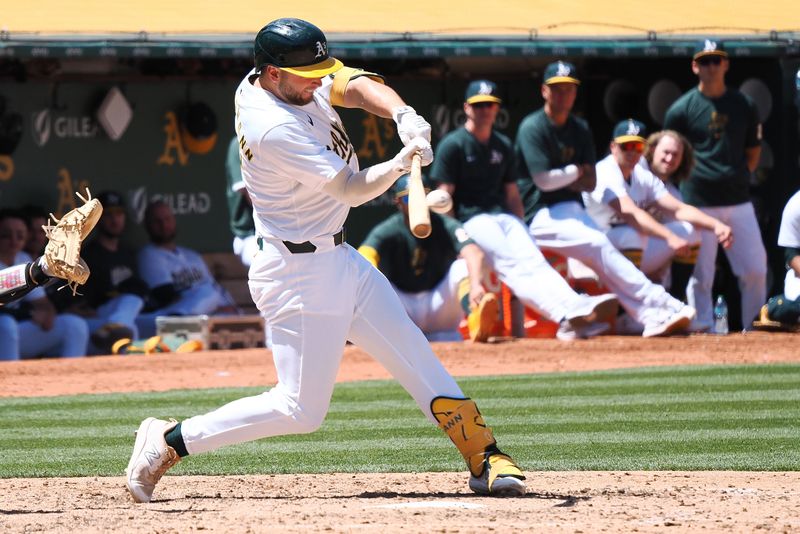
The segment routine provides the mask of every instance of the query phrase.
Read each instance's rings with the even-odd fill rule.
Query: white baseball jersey
[[[783,247],[800,248],[800,191],[797,191],[789,200],[784,208],[778,238],[778,245]]]
[[[174,284],[176,291],[183,291],[197,284],[214,283],[213,278],[201,256],[193,250],[178,246],[174,252],[148,243],[140,251],[138,255],[138,265],[141,278],[147,283],[148,287],[153,288],[168,284]]]
[[[800,248],[800,191],[798,191],[788,201],[783,211],[778,238],[778,245],[783,247]],[[795,300],[800,298],[800,279],[792,268],[788,268],[785,278],[784,293],[787,299]]]
[[[241,83],[236,91],[237,131],[240,139],[244,136],[248,143],[241,151],[243,177],[254,206],[257,235],[300,243],[317,237],[334,235],[342,228],[350,208],[326,194],[320,194],[321,189],[347,165],[355,172],[359,170],[357,157],[339,116],[330,103],[331,78],[327,76],[309,104],[302,106],[287,104],[268,92],[249,83],[253,71]]]
[[[637,207],[647,211],[663,196],[668,192],[662,181],[648,170],[639,165],[635,166],[629,180],[625,180],[618,164],[612,154],[608,156],[596,164],[597,186],[591,193],[583,192],[583,199],[588,213],[604,231],[608,231],[611,227],[626,223],[609,205],[612,200],[627,196],[632,200]]]
[[[673,214],[664,210],[657,206],[653,206],[648,211],[655,219],[663,224],[677,221]],[[672,181],[665,181],[661,180],[668,193],[678,200],[683,202],[683,196],[678,186],[676,186]],[[637,165],[647,171],[652,172],[648,163],[645,157],[641,157]]]

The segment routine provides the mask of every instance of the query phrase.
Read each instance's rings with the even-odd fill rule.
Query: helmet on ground
[[[270,22],[259,31],[254,40],[254,52],[255,68],[258,73],[267,65],[271,65],[293,74],[307,78],[320,78],[338,70],[343,66],[340,61],[329,56],[327,40],[324,34],[318,27],[304,20],[293,18],[282,18]]]

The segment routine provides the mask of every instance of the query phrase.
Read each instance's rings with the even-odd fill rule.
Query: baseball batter
[[[673,197],[660,179],[640,164],[645,147],[645,125],[630,118],[616,125],[609,155],[596,164],[597,185],[593,191],[583,193],[583,201],[589,214],[616,247],[649,277],[659,281],[663,279],[673,261],[694,265],[700,242],[700,229],[711,230],[725,248],[729,247],[732,239],[730,227]],[[667,214],[674,220],[662,224],[649,213],[654,210]]]
[[[614,247],[604,232],[600,231],[585,211],[580,193],[592,191],[596,184],[594,143],[587,123],[571,113],[576,98],[579,82],[572,64],[559,61],[546,66],[541,92],[545,102],[543,108],[528,115],[520,124],[515,143],[518,184],[524,203],[526,220],[536,243],[540,248],[577,259],[594,270],[603,284],[616,294],[629,316],[644,327],[642,335],[646,337],[667,335],[687,329],[695,311],[669,295],[662,286],[653,283]]]
[[[735,242],[725,252],[738,282],[742,297],[741,316],[743,328],[748,329],[766,299],[767,258],[754,208],[750,198],[750,175],[757,167],[760,155],[761,127],[755,106],[747,96],[725,84],[725,75],[729,67],[728,56],[719,42],[704,40],[697,45],[691,68],[700,82],[671,105],[665,116],[664,127],[684,134],[694,148],[696,164],[689,178],[681,183],[684,201],[729,225],[736,237]],[[698,310],[697,322],[703,327],[710,327],[713,322],[712,300],[711,296],[716,266],[717,248],[714,235],[704,233],[696,266],[687,291],[688,301]]]
[[[783,211],[778,238],[778,245],[784,248],[784,252],[787,268],[783,294],[773,297],[761,308],[760,317],[762,322],[772,321],[795,326],[800,322],[800,191],[798,191],[788,201]]]
[[[387,277],[392,284],[410,317],[430,341],[462,341],[462,336],[458,329],[463,316],[468,316],[470,337],[473,341],[486,342],[497,317],[498,309],[496,295],[486,292],[483,284],[484,274],[484,253],[469,236],[457,219],[437,213],[431,213],[431,234],[425,239],[415,237],[409,228],[408,203],[408,176],[402,176],[395,185],[395,201],[398,211],[371,230],[358,250]]]
[[[343,239],[343,225],[351,206],[357,206],[385,192],[400,176],[409,172],[414,154],[420,152],[423,166],[431,163],[430,125],[377,77],[345,66],[328,54],[326,37],[316,26],[299,19],[277,19],[260,30],[254,39],[255,69],[248,73],[236,91],[236,129],[239,136],[243,177],[252,201],[260,248],[250,268],[250,291],[269,328],[278,384],[263,395],[240,399],[209,413],[178,422],[148,418],[140,425],[127,471],[126,485],[135,502],[148,502],[161,475],[183,456],[205,452],[227,445],[278,435],[312,432],[320,426],[327,412],[345,342],[350,341],[366,350],[382,363],[411,395],[425,415],[444,430],[468,462],[472,491],[493,496],[524,494],[523,474],[508,455],[502,454],[474,402],[466,397],[437,359],[421,331],[412,323],[387,279]],[[362,170],[334,105],[360,108],[395,121],[404,147],[394,158]]]
[[[466,90],[464,108],[467,119],[464,126],[447,134],[438,147],[439,155],[431,170],[431,178],[453,197],[456,214],[472,238],[485,252],[491,266],[501,279],[522,302],[560,325],[557,335],[560,339],[586,338],[603,332],[609,326],[601,320],[617,312],[617,300],[612,294],[590,297],[576,293],[550,265],[536,246],[521,220],[522,210],[515,181],[512,145],[508,138],[493,128],[501,103],[496,84],[487,80],[478,80],[470,83]]]

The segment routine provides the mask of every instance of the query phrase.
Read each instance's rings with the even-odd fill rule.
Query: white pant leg
[[[241,261],[244,265],[249,267],[252,263],[253,259],[258,251],[257,237],[254,235],[243,238],[236,236],[233,241],[233,253],[239,256]]]
[[[753,320],[758,316],[761,306],[766,302],[767,296],[766,278],[767,274],[767,257],[760,230],[752,203],[748,202],[729,207],[729,219],[726,223],[731,227],[734,238],[732,246],[724,250],[733,272],[738,279],[738,283],[741,295],[741,319],[745,330],[751,330]]]
[[[498,276],[525,305],[534,309],[552,321],[559,322],[567,315],[570,310],[580,305],[581,299],[568,284],[550,265],[537,247],[522,221],[513,215],[505,214],[480,214],[467,221],[464,226],[470,236],[484,251],[488,260]]]
[[[429,341],[458,341],[463,340],[458,328],[463,313],[458,306],[458,315],[452,314],[453,303],[443,299],[436,289],[414,293],[403,292],[392,284],[394,290],[412,321],[425,335]],[[446,285],[448,277],[445,275],[439,286]]]
[[[15,318],[7,314],[0,314],[0,361],[20,360],[19,347],[19,331],[18,324]]]
[[[599,230],[580,204],[576,202],[564,202],[539,210],[531,223],[530,230],[539,247],[579,260],[595,271],[602,283],[617,295],[620,303],[630,316],[640,323],[644,324],[655,319],[661,312],[666,303],[674,299],[659,285],[653,283],[631,262],[618,251],[603,232]]]
[[[800,296],[800,279],[793,269],[788,269],[785,277],[784,290],[784,297],[790,300],[797,300]]]
[[[358,269],[359,275],[356,303],[356,309],[348,339],[371,355],[389,371],[415,400],[422,411],[430,421],[435,422],[429,405],[436,396],[464,398],[460,388],[432,351],[426,338],[407,315],[387,280],[374,269],[371,264],[351,247],[347,247],[351,258],[351,264]]]
[[[58,314],[51,329],[47,331],[42,330],[37,324],[29,320],[19,322],[20,348],[21,357],[34,357],[40,355],[62,357],[78,357],[86,355],[89,337],[89,330],[86,321],[81,317],[71,314]]]
[[[461,281],[468,277],[467,265],[465,259],[456,259],[451,265],[448,272],[430,294],[430,313],[429,326],[430,332],[434,337],[429,336],[430,340],[448,341],[463,340],[462,336],[458,330],[459,325],[465,314],[458,296],[458,289]]]
[[[752,203],[748,202],[733,206],[699,208],[705,213],[720,220],[731,227],[734,238],[732,246],[725,251],[733,273],[737,278],[742,300],[741,307],[741,319],[745,329],[750,329],[753,320],[766,300],[766,275],[767,269],[766,254]],[[713,325],[712,294],[718,246],[716,238],[711,232],[701,232],[701,243],[698,261],[688,287],[689,291],[688,296],[690,303],[698,310],[698,317],[704,325]]]
[[[254,302],[265,317],[271,339],[273,356],[279,383],[266,393],[236,400],[204,415],[192,417],[182,422],[182,434],[189,454],[196,454],[228,445],[272,436],[310,432],[318,428],[327,413],[339,365],[356,306],[356,286],[359,274],[350,254],[358,254],[346,244],[323,253],[293,254],[279,250],[274,244],[265,243],[264,250],[257,253],[250,270],[250,289]],[[411,322],[390,287],[392,293],[396,320]]]
[[[718,243],[715,235],[711,232],[700,232],[701,240],[696,264],[687,286],[687,298],[688,304],[694,307],[698,313],[695,322],[698,328],[711,328],[714,323],[712,299],[712,291],[715,272]],[[719,210],[716,208],[699,208],[711,216],[717,216],[707,210]]]
[[[644,250],[640,269],[648,276],[661,272],[666,268],[668,268],[674,257],[674,251],[670,248],[665,240],[659,237],[652,236],[648,236],[646,246]],[[672,233],[686,240],[692,246],[700,245],[701,241],[700,233],[696,230],[692,224],[684,221],[671,221],[664,224]]]
[[[406,292],[402,291],[390,283],[402,304],[406,312],[414,323],[425,333],[428,326],[427,319],[427,309],[430,299],[429,295],[430,291],[426,291],[415,293]]]
[[[644,252],[650,240],[649,236],[639,232],[632,227],[627,225],[621,225],[610,228],[607,232],[606,235],[610,242],[620,251],[634,249]]]

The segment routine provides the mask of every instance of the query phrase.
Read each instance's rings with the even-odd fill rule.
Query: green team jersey
[[[226,197],[229,209],[229,222],[232,233],[238,237],[247,237],[255,234],[255,227],[253,216],[252,208],[246,199],[239,190],[234,190],[234,186],[238,184],[243,187],[241,173],[241,168],[238,139],[234,137],[229,146],[226,161],[226,172],[227,180]]]
[[[746,165],[745,149],[760,146],[760,126],[756,108],[748,97],[737,90],[730,88],[720,98],[712,99],[702,94],[698,88],[693,88],[671,105],[665,116],[664,128],[675,130],[685,135],[693,147],[696,162],[689,178],[681,183],[681,191],[685,202],[698,206],[723,206],[739,204],[750,200],[749,186],[750,172]]]
[[[554,191],[544,192],[535,185],[531,177],[535,174],[564,167],[570,164],[595,164],[596,160],[593,138],[589,126],[584,120],[570,114],[564,126],[558,127],[552,123],[543,108],[528,115],[520,124],[514,147],[517,164],[517,181],[525,212],[525,218],[528,223],[532,220],[537,211],[543,207],[566,201],[576,201],[582,204],[581,193],[565,187]]]
[[[441,140],[436,149],[436,155],[430,171],[430,179],[437,182],[455,185],[453,201],[457,218],[463,222],[478,214],[508,212],[505,196],[505,185],[514,181],[513,149],[510,139],[504,135],[493,130],[486,145],[482,143],[463,127],[449,133]]]
[[[426,291],[435,288],[448,272],[452,263],[456,260],[460,252],[466,245],[474,243],[459,222],[454,218],[430,212],[432,231],[428,238],[421,239],[413,236],[402,213],[398,212],[374,227],[360,247],[370,247],[376,251],[379,270],[401,291],[411,293]]]

